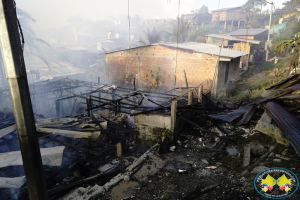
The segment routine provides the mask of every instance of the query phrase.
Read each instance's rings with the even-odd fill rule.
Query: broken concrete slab
[[[43,165],[55,166],[59,166],[62,164],[62,160],[63,152],[65,147],[63,146],[57,146],[59,147],[47,148],[42,148],[40,149],[42,158]],[[11,151],[13,152],[4,153],[0,153],[0,160],[1,160],[0,164],[0,168],[10,166],[14,166],[23,165],[23,163],[21,153],[20,151]]]
[[[282,131],[276,126],[272,124],[271,125],[272,120],[271,116],[265,111],[260,119],[257,124],[255,128],[257,130],[275,139],[277,142],[278,143],[282,144],[286,146],[289,146],[289,142],[283,135]]]
[[[164,136],[171,140],[173,139],[174,135],[172,129],[172,123],[171,116],[167,115],[151,114],[148,115],[142,114],[135,116],[135,131],[139,131],[139,138],[145,140],[156,140],[161,138],[162,137],[162,133],[163,131],[166,135]]]
[[[252,141],[249,145],[251,150],[251,153],[255,156],[260,156],[267,152],[267,150],[259,141],[255,140],[256,141]]]

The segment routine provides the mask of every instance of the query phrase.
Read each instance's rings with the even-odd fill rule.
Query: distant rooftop
[[[227,11],[239,9],[243,8],[241,7],[232,7],[230,8],[224,8],[211,11],[212,12],[218,12]]]
[[[240,29],[226,34],[226,35],[235,36],[253,36],[257,35],[266,31],[268,31],[268,29]]]
[[[212,34],[208,34],[210,35],[206,35],[206,37],[209,37],[223,39],[233,41],[248,42],[252,44],[260,44],[260,41],[256,40],[247,39],[239,38],[228,35]]]

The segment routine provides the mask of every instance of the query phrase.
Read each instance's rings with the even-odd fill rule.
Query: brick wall
[[[213,56],[200,53],[194,53],[190,51],[178,50],[177,63],[177,68],[176,65],[176,49],[160,46],[147,46],[134,49],[117,52],[105,55],[108,67],[109,84],[124,85],[126,77],[129,82],[130,77],[138,76],[138,85],[140,89],[157,88],[158,85],[161,90],[173,89],[174,78],[172,75],[176,67],[176,87],[186,87],[184,72],[185,69],[189,85],[190,88],[198,85],[207,79],[213,79],[214,71],[217,60],[217,56]],[[128,75],[126,76],[126,71]]]

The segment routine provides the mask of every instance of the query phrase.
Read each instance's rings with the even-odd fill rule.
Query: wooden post
[[[187,75],[186,77],[186,71],[184,70],[183,69],[185,78],[186,83],[186,87],[190,87],[188,85]]]
[[[231,26],[231,31],[233,28],[233,23],[234,21],[232,19]]]
[[[60,116],[60,101],[58,100],[56,102],[55,100],[56,111],[56,115],[58,119]]]
[[[90,105],[89,97],[87,97],[86,99],[87,109],[87,113],[89,118],[90,116],[90,109],[89,111],[90,107],[89,105]]]
[[[243,167],[249,166],[250,164],[250,151],[251,149],[249,145],[246,145],[244,148],[244,154]]]
[[[171,129],[173,132],[174,134],[175,132],[176,128],[176,124],[177,120],[176,122],[177,114],[176,116],[177,112],[177,100],[173,100],[171,104]]]
[[[118,142],[116,146],[117,148],[117,157],[119,157],[119,159],[122,155],[122,145],[120,141],[119,144]]]
[[[98,86],[99,88],[101,83],[100,82],[100,77],[98,77]],[[100,90],[98,94],[99,100],[100,101],[101,97],[101,93]],[[99,101],[99,107],[101,105],[101,101],[100,103]]]
[[[20,148],[27,185],[29,197],[29,199],[34,200],[40,199],[43,200],[49,200],[48,196],[42,161],[39,145],[34,116],[28,83],[26,69],[23,54],[23,44],[21,44],[22,38],[20,34],[20,28],[18,24],[15,1],[9,0],[0,0],[0,29],[1,53],[11,98],[12,106],[16,125]]]
[[[238,29],[240,29],[240,22],[242,21],[238,21]]]
[[[227,27],[227,21],[225,21],[224,28],[225,30]]]
[[[136,78],[134,76],[133,85],[133,90],[136,91]]]
[[[198,98],[198,102],[202,102],[203,96],[203,86],[202,84],[199,88],[198,95],[199,95]]]
[[[191,90],[189,90],[188,95],[188,105],[192,105],[193,103],[193,91]]]

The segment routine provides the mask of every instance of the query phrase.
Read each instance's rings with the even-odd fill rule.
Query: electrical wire
[[[178,19],[177,28],[177,41],[176,56],[176,63],[174,71],[174,85],[173,87],[175,90],[176,86],[176,74],[178,62],[178,52],[179,36],[179,32],[180,20],[179,15],[180,17],[180,0],[178,0],[178,12],[177,21]]]

